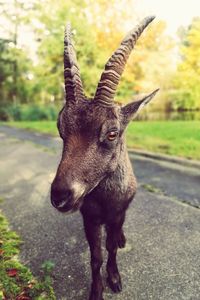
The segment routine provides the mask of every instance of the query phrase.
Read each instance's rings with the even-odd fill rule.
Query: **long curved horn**
[[[97,88],[94,98],[94,102],[105,106],[112,106],[113,104],[114,96],[121,76],[128,58],[136,43],[136,42],[143,31],[148,25],[156,16],[149,16],[144,19],[141,23],[128,33],[121,43],[119,47],[113,54],[105,65],[105,69],[102,74],[99,82]]]
[[[64,41],[64,76],[65,86],[66,96],[66,100],[70,102],[74,102],[74,103],[78,101],[82,98],[83,100],[84,95],[82,83],[80,75],[79,68],[77,62],[75,50],[73,45],[71,41],[71,27],[70,23],[67,23],[65,30]]]

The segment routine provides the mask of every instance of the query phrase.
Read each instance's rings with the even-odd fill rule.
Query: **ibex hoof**
[[[114,293],[118,293],[122,291],[122,285],[121,280],[119,277],[118,281],[112,281],[108,276],[107,281],[109,286]]]
[[[94,295],[90,295],[89,300],[105,300],[101,297],[99,297],[93,294]]]
[[[99,287],[93,287],[93,285],[90,293],[90,295],[89,300],[104,300],[103,297],[103,290],[101,286],[101,288]]]

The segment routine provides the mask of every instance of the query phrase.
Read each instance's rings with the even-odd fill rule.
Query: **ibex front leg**
[[[101,250],[101,225],[97,225],[84,218],[84,225],[86,236],[87,239],[90,247],[91,257],[92,280],[91,290],[89,300],[103,300],[102,296],[103,290],[103,286],[101,274],[101,267],[103,262]]]
[[[107,280],[110,287],[113,291],[113,292],[117,293],[121,291],[122,289],[121,278],[118,270],[116,258],[117,255],[117,251],[118,247],[123,248],[125,245],[126,240],[123,232],[122,227],[124,221],[124,217],[123,215],[117,223],[110,224],[106,226],[107,235],[106,244],[106,248],[108,252],[107,270],[108,276]]]

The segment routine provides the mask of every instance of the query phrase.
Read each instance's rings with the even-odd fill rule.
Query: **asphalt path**
[[[105,299],[118,300],[124,299],[131,300],[176,300],[185,299],[200,300],[200,209],[200,170],[168,162],[155,160],[131,154],[135,172],[139,182],[139,190],[135,199],[128,211],[126,221],[124,226],[128,241],[125,249],[119,250],[118,258],[123,284],[123,292],[115,296],[105,285]],[[0,197],[4,199],[1,208],[3,212],[8,218],[12,228],[20,234],[24,242],[22,246],[20,259],[31,268],[36,275],[41,275],[41,266],[43,262],[49,260],[56,264],[53,272],[54,286],[58,300],[80,300],[87,299],[90,287],[90,273],[88,245],[85,240],[81,217],[78,212],[70,215],[61,214],[51,207],[49,196],[49,190],[60,156],[62,146],[60,140],[46,135],[37,134],[22,130],[0,126]],[[106,278],[105,263],[103,269],[103,277]],[[104,248],[104,259],[107,253]]]

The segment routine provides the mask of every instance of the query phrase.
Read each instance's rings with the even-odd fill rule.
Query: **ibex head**
[[[147,17],[135,28],[128,33],[118,48],[109,59],[102,74],[93,100],[89,100],[85,97],[78,67],[74,48],[71,41],[70,25],[66,27],[64,43],[64,73],[66,97],[66,103],[59,114],[58,121],[58,128],[60,135],[63,140],[63,149],[62,158],[58,168],[57,173],[51,187],[51,202],[59,211],[63,211],[75,210],[80,207],[83,198],[95,188],[99,183],[116,169],[118,165],[125,147],[124,136],[124,131],[128,123],[135,115],[137,111],[151,100],[158,90],[157,90],[142,98],[125,106],[121,107],[114,102],[114,98],[116,90],[127,60],[137,40],[143,31],[155,17]]]

